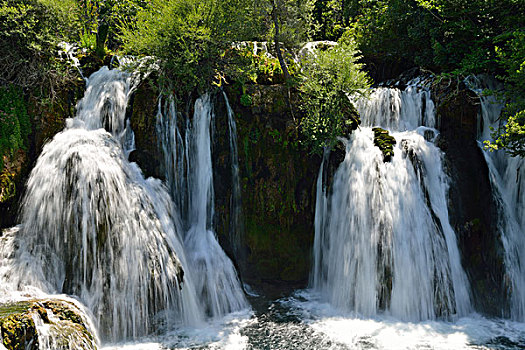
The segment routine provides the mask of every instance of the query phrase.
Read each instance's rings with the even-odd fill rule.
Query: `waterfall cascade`
[[[471,78],[468,82],[472,89],[480,96],[481,108],[478,138],[489,168],[494,198],[498,206],[498,228],[505,251],[505,263],[511,303],[511,316],[513,320],[525,321],[525,240],[523,236],[525,229],[525,160],[518,157],[510,157],[502,151],[490,152],[483,148],[483,141],[491,139],[491,128],[497,129],[501,123],[500,116],[504,105],[493,96],[483,94],[483,89],[489,89],[496,92],[502,88],[495,80],[483,76]]]
[[[49,294],[64,293],[75,295],[91,310],[103,338],[114,341],[146,334],[157,328],[169,327],[172,323],[199,323],[204,313],[198,302],[181,239],[181,224],[168,193],[162,183],[155,179],[144,179],[137,165],[127,161],[126,153],[133,149],[133,134],[125,118],[125,113],[129,95],[132,90],[132,76],[119,71],[103,68],[90,77],[84,98],[78,103],[76,117],[68,122],[68,126],[46,145],[29,179],[22,214],[22,227],[15,235],[14,252],[3,257],[0,280],[5,289],[18,290],[36,287]]]
[[[230,149],[230,156],[232,175],[232,196],[230,204],[230,210],[231,214],[230,219],[230,241],[232,245],[234,256],[239,257],[241,253],[240,251],[241,241],[244,232],[244,228],[242,216],[242,209],[241,192],[239,172],[237,139],[237,129],[234,116],[234,113],[229,103],[226,93],[223,91],[228,118],[229,143]]]
[[[324,161],[319,173],[315,221],[314,266],[311,278],[311,286],[336,307],[365,316],[373,316],[380,312],[405,320],[415,321],[469,313],[470,307],[469,286],[461,265],[455,234],[449,222],[447,204],[448,179],[442,168],[442,152],[432,143],[436,136],[434,106],[428,91],[415,85],[410,85],[403,91],[387,88],[374,89],[369,100],[362,99],[356,102],[363,124],[346,141],[346,157],[334,175],[331,191],[327,193],[323,172]],[[373,143],[373,125],[387,128],[397,140],[391,162],[383,162],[382,152]]]
[[[214,204],[213,174],[211,152],[211,129],[214,117],[213,104],[209,95],[204,95],[195,102],[194,115],[192,120],[182,119],[178,114],[172,99],[168,99],[162,109],[162,102],[159,103],[159,113],[157,117],[157,133],[161,135],[160,144],[164,154],[166,177],[176,202],[183,213],[182,220],[186,230],[184,241],[191,273],[195,277],[197,293],[209,316],[217,318],[233,311],[237,311],[248,307],[235,268],[220,246],[213,230]],[[235,141],[230,140],[232,159],[233,177],[238,176],[238,170]],[[227,102],[228,106],[230,137],[235,137],[235,122]],[[240,187],[236,192],[240,197]]]

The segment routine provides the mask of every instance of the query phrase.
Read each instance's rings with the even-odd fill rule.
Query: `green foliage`
[[[315,2],[313,10],[314,26],[315,32],[314,37],[319,40],[337,40],[345,30],[343,29],[349,25],[348,16],[346,16],[349,1],[345,1],[341,2],[336,0],[321,1],[319,0]]]
[[[103,57],[106,53],[106,44],[111,49],[116,50],[123,44],[119,39],[121,25],[127,22],[133,21],[137,14],[149,5],[150,1],[146,0],[75,0],[75,15],[80,27],[81,47],[95,52],[99,57]]]
[[[242,106],[248,107],[252,105],[252,97],[248,94],[243,94],[242,96],[241,94],[240,102]]]
[[[262,51],[255,53],[254,52],[252,43],[248,43],[248,46],[244,48],[238,48],[233,50],[229,50],[227,60],[224,60],[227,64],[223,67],[226,77],[232,80],[244,83],[256,83],[265,85],[270,84],[285,83],[283,72],[278,59]],[[300,70],[298,63],[294,61],[292,56],[285,54],[284,58],[287,64],[289,73],[293,76],[297,75]]]
[[[162,0],[152,0],[150,5],[138,13],[134,21],[122,27],[122,33],[120,37],[124,44],[125,52],[141,55],[154,55],[162,60],[162,76],[165,80],[163,85],[165,89],[173,89],[177,86],[176,94],[182,98],[196,89],[202,92],[208,89],[222,59],[221,55],[231,44],[230,39],[236,29],[242,28],[238,18],[233,18],[225,11],[230,9],[232,3],[221,2],[217,4],[213,1],[176,0],[172,1]]]
[[[485,72],[495,72],[501,67],[497,64],[495,48],[500,36],[525,26],[525,2],[518,0],[489,1],[485,0],[381,0],[374,1],[364,0],[333,1],[328,0],[317,0],[316,5],[316,19],[320,28],[318,35],[333,39],[342,33],[341,28],[350,27],[354,29],[359,47],[364,56],[380,63],[387,63],[395,58],[407,63],[440,71],[453,72],[464,75]]]
[[[278,40],[287,47],[298,46],[300,42],[309,38],[312,0],[280,0],[272,1],[238,0],[228,1],[206,0],[202,1],[192,0],[152,0],[147,7],[137,12],[136,17],[121,27],[120,39],[124,44],[124,51],[136,55],[152,55],[161,59],[161,75],[165,80],[162,87],[167,90],[175,90],[180,99],[195,91],[202,92],[209,89],[213,81],[220,85],[225,76],[243,82],[265,80],[272,83],[282,82],[282,70],[277,60],[263,54],[254,55],[250,50],[232,50],[233,44],[248,40],[268,40],[274,37],[276,26],[272,16],[276,13],[279,26]],[[288,63],[292,62],[292,58],[284,57]]]
[[[496,47],[496,52],[500,63],[505,67],[506,74],[499,77],[506,83],[506,97],[508,101],[504,111],[504,116],[508,117],[507,123],[494,132],[492,136],[494,138],[494,142],[486,141],[486,147],[492,150],[503,149],[512,156],[518,156],[525,157],[525,31],[518,30],[500,37],[502,46]]]
[[[356,110],[348,97],[352,96],[365,95],[370,84],[367,75],[362,70],[363,65],[357,62],[359,58],[355,43],[351,40],[344,38],[335,46],[324,51],[319,51],[307,58],[303,67],[302,80],[300,87],[302,98],[302,107],[306,115],[301,121],[301,131],[314,151],[320,152],[323,147],[332,147],[338,137],[343,136],[351,130],[357,128],[359,122]]]
[[[499,77],[506,83],[511,95],[509,97],[512,102],[509,106],[510,112],[513,113],[525,108],[525,28],[500,36],[499,38],[502,45],[496,47],[496,51],[498,59],[501,64],[505,69],[505,74]]]
[[[75,31],[70,14],[67,10],[67,6],[71,5],[69,1],[65,1],[60,7],[55,1],[21,0],[0,0],[0,49],[2,56],[0,60],[0,86],[12,84],[33,90],[46,91],[51,93],[68,78],[68,70],[62,66],[55,58],[58,51],[57,44],[72,35]]]
[[[313,11],[315,1],[311,0],[275,0],[275,9],[279,22],[279,41],[283,43],[285,47],[290,48],[296,47],[300,44],[309,40],[313,33],[313,29],[312,25],[313,21]],[[271,7],[267,7],[267,16],[270,16],[272,9]],[[260,1],[263,4],[267,1]],[[274,26],[271,30],[275,30]]]
[[[28,137],[31,130],[31,126],[29,117],[27,113],[25,104],[21,90],[13,87],[8,88],[0,88],[0,172],[3,167],[4,157],[11,157],[20,149],[24,149],[27,147]]]
[[[493,135],[496,140],[492,142],[486,140],[485,144],[489,150],[494,150],[503,149],[512,156],[516,156],[525,157],[525,109],[508,118],[506,125],[501,130],[497,130]]]

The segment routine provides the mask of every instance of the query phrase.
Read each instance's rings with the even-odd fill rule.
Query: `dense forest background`
[[[158,66],[158,92],[174,93],[180,104],[196,95],[225,84],[238,84],[243,91],[248,84],[286,84],[289,90],[300,91],[303,116],[296,126],[310,150],[318,153],[349,128],[355,128],[358,121],[346,98],[347,94],[365,94],[372,81],[393,78],[396,73],[418,66],[440,80],[461,80],[470,75],[483,73],[495,76],[505,84],[505,91],[496,92],[506,104],[502,127],[495,131],[495,141],[486,147],[504,148],[512,155],[525,156],[525,3],[520,0],[200,0],[0,0],[0,169],[4,162],[26,148],[31,122],[27,101],[36,100],[39,106],[52,104],[62,87],[78,83],[81,78],[65,52],[63,41],[77,47],[73,54],[85,70],[108,63],[108,58],[115,55],[151,56]],[[298,61],[294,54],[304,43],[313,40],[339,41],[337,46],[328,45],[315,56]],[[272,56],[240,44],[247,41],[265,41]],[[250,95],[242,95],[241,102],[250,105]]]

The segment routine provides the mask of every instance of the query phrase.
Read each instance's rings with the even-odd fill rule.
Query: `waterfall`
[[[22,226],[16,237],[15,252],[3,260],[0,281],[18,291],[31,285],[51,294],[62,293],[75,295],[91,310],[103,339],[114,341],[144,335],[160,327],[168,327],[175,323],[198,323],[203,317],[203,311],[199,305],[181,240],[181,225],[167,190],[158,179],[145,179],[137,165],[127,161],[127,153],[134,148],[133,134],[125,117],[129,95],[133,89],[131,76],[123,72],[103,68],[89,78],[85,96],[77,105],[77,116],[67,122],[67,127],[45,146],[28,180],[21,218]]]
[[[223,91],[223,96],[225,100],[228,118],[229,141],[230,149],[230,157],[232,173],[232,196],[230,206],[230,241],[232,245],[234,255],[238,258],[240,254],[241,238],[244,232],[244,227],[242,219],[242,210],[241,193],[239,172],[237,138],[237,130],[233,111],[229,103],[226,93]]]
[[[330,193],[326,189],[323,173],[324,160],[318,177],[315,222],[314,265],[310,285],[335,307],[367,317],[383,312],[400,319],[414,321],[467,314],[471,309],[468,283],[460,262],[455,233],[448,220],[447,196],[449,180],[443,170],[442,153],[432,142],[436,138],[434,105],[427,90],[411,83],[404,91],[380,87],[372,92],[370,100],[357,100],[356,104],[362,119],[362,127],[345,140],[346,156],[334,175]],[[391,162],[384,162],[382,153],[374,144],[372,126],[379,126],[389,129],[396,142]]]
[[[521,322],[525,321],[525,239],[522,235],[525,231],[525,160],[518,157],[510,157],[502,151],[491,152],[484,149],[482,142],[491,139],[491,128],[498,129],[500,122],[500,115],[504,105],[497,100],[495,96],[487,96],[482,93],[484,89],[496,91],[501,89],[501,85],[494,80],[483,76],[470,78],[468,82],[472,89],[479,95],[481,102],[480,122],[478,139],[489,169],[494,198],[498,206],[498,230],[502,240],[505,252],[505,264],[507,276],[506,280],[511,302],[511,318]]]
[[[157,130],[160,136],[160,145],[164,153],[166,177],[172,194],[184,214],[182,216],[185,229],[184,244],[187,254],[191,274],[195,277],[196,291],[209,316],[215,318],[231,312],[247,308],[248,304],[244,296],[237,273],[231,261],[226,255],[219,244],[213,230],[214,203],[213,175],[211,149],[211,128],[214,116],[213,106],[210,95],[206,94],[195,102],[193,120],[180,120],[171,97],[163,106],[159,102],[159,112],[157,116]],[[233,133],[235,126],[231,113],[229,128]],[[237,157],[233,150],[232,159]]]

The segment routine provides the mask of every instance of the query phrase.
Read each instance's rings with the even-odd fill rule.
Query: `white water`
[[[230,229],[229,236],[232,246],[234,255],[238,258],[240,254],[241,239],[244,233],[244,228],[242,216],[242,206],[238,158],[237,135],[237,130],[234,113],[229,103],[226,93],[223,91],[228,118],[229,143],[230,147],[230,156],[232,175],[232,196],[230,202]]]
[[[65,293],[77,296],[92,312],[103,339],[115,341],[147,334],[154,329],[170,328],[175,324],[198,324],[203,318],[204,311],[199,307],[190,272],[186,272],[182,281],[181,269],[188,269],[180,237],[182,229],[168,193],[160,180],[144,179],[137,165],[127,161],[126,155],[133,147],[133,135],[125,118],[126,105],[132,88],[130,76],[117,70],[102,69],[90,77],[85,96],[78,104],[76,117],[68,122],[67,128],[46,145],[28,181],[26,195],[23,202],[22,227],[15,235],[12,247],[15,251],[3,255],[0,280],[2,285],[12,292],[37,288],[49,294]],[[106,126],[110,133],[100,127]]]
[[[357,154],[347,156],[336,177],[344,177],[350,165],[359,170],[367,164],[373,167],[358,177],[370,195],[361,203],[353,202],[365,215],[366,224],[351,211],[348,215],[357,227],[369,227],[376,240],[392,245],[380,252],[372,249],[376,266],[390,266],[393,284],[390,299],[385,307],[376,307],[371,318],[347,317],[359,311],[343,299],[341,309],[335,309],[329,293],[337,293],[336,288],[318,290],[319,296],[306,293],[286,303],[284,311],[276,312],[273,303],[266,311],[251,318],[233,267],[218,245],[212,229],[213,200],[210,128],[214,111],[207,95],[196,102],[193,120],[177,119],[176,111],[160,114],[159,127],[163,130],[162,145],[169,151],[166,163],[173,165],[168,183],[176,205],[158,180],[143,178],[137,166],[126,161],[126,154],[133,149],[132,133],[128,133],[126,119],[116,120],[110,134],[98,128],[112,120],[112,112],[91,113],[101,122],[75,120],[46,147],[45,153],[57,166],[42,169],[38,177],[49,177],[36,182],[29,192],[39,193],[35,202],[26,210],[43,214],[30,217],[38,226],[26,225],[0,237],[0,292],[5,298],[44,297],[60,292],[58,284],[86,292],[79,299],[90,308],[84,311],[84,317],[92,317],[106,339],[120,339],[148,333],[151,327],[163,335],[141,338],[135,343],[109,346],[113,349],[163,349],[168,348],[249,349],[517,349],[525,345],[524,324],[500,320],[491,321],[473,315],[449,321],[402,322],[398,319],[416,320],[453,314],[463,316],[469,311],[468,290],[459,261],[453,233],[447,220],[446,203],[447,180],[441,169],[441,152],[431,143],[436,131],[418,125],[432,126],[433,108],[426,91],[414,91],[407,96],[392,90],[388,95],[421,104],[408,124],[401,116],[404,102],[400,102],[400,113],[390,112],[392,107],[379,108],[372,99],[372,107],[387,113],[392,129],[398,143],[391,163],[383,164],[379,152],[371,143],[370,120],[348,143]],[[316,216],[316,231],[326,233],[333,222],[333,196],[323,192],[325,182],[320,175],[317,212],[331,212],[328,216]],[[332,259],[324,254],[327,236],[316,236],[316,283],[322,284],[330,273],[325,264]],[[125,119],[125,111],[109,94],[107,103],[99,104],[95,98],[92,105],[107,111],[117,111]],[[102,71],[99,83],[111,85],[119,71]],[[177,256],[185,271],[183,287],[179,292],[175,273],[178,268]],[[100,273],[111,278],[102,287],[92,279]],[[136,303],[149,293],[156,293],[151,303]],[[101,296],[107,308],[98,307],[93,296]],[[115,336],[111,317],[121,317]],[[114,313],[115,305],[120,306],[129,319]],[[54,337],[49,333],[47,348],[53,348]],[[148,288],[144,273],[155,281]],[[214,318],[202,325],[205,313]],[[126,99],[129,94],[117,91],[116,95]],[[358,266],[369,258],[362,253]],[[364,236],[351,238],[358,242],[367,240]],[[126,91],[132,90],[125,81],[121,86]],[[381,210],[371,210],[375,200]],[[380,124],[384,122],[376,115],[370,115]],[[93,236],[93,229],[107,234]],[[428,289],[435,290],[435,298],[429,296]],[[346,239],[344,249],[353,249]],[[352,265],[339,258],[345,268]],[[358,305],[367,305],[363,296]],[[171,297],[162,294],[166,287]],[[122,229],[131,237],[115,231]],[[65,259],[73,259],[74,263],[64,263]],[[372,289],[377,302],[379,293]],[[241,311],[223,316],[234,309]],[[70,204],[56,204],[63,199]],[[45,219],[46,214],[58,220]],[[206,284],[217,283],[212,289]]]
[[[329,345],[321,348],[326,349],[370,349],[393,350],[419,349],[430,350],[460,350],[473,349],[478,350],[501,349],[521,349],[525,344],[525,324],[513,322],[508,320],[489,320],[475,314],[459,318],[453,322],[430,320],[415,322],[408,322],[386,315],[379,315],[369,318],[349,317],[346,313],[322,301],[322,296],[310,292],[297,292],[296,296],[282,301],[297,317],[301,318],[309,328],[313,330],[315,336]]]
[[[355,101],[363,126],[368,127],[379,126],[394,132],[401,131],[413,130],[421,126],[425,126],[431,128],[435,128],[435,107],[430,95],[430,91],[426,89],[420,88],[416,85],[408,85],[406,89],[402,91],[396,88],[378,88],[373,90],[369,99],[359,99]]]
[[[449,181],[442,168],[442,152],[431,142],[437,132],[431,128],[435,121],[433,104],[427,91],[420,91],[413,85],[404,90],[380,88],[373,92],[369,101],[362,100],[357,103],[364,127],[355,131],[346,142],[346,157],[334,176],[330,194],[324,188],[323,169],[320,170],[317,188],[314,253],[314,267],[311,280],[312,287],[334,306],[347,312],[369,317],[382,313],[407,321],[418,321],[466,314],[471,310],[468,282],[461,266],[455,234],[448,220],[447,197]],[[391,162],[383,162],[382,152],[373,144],[373,132],[370,127],[378,125],[389,129],[397,142]]]
[[[525,190],[525,160],[518,157],[510,157],[502,151],[492,152],[488,151],[483,148],[482,142],[491,139],[491,127],[497,129],[500,123],[500,116],[503,106],[494,96],[483,96],[483,89],[489,89],[496,91],[501,88],[494,80],[483,77],[471,79],[470,83],[474,91],[479,94],[481,102],[481,109],[479,134],[478,138],[490,171],[490,178],[493,188],[493,194],[498,206],[498,227],[505,251],[505,264],[507,276],[506,280],[511,299],[510,309],[512,319],[524,322],[525,318]]]
[[[176,202],[182,210],[184,226],[187,230],[184,237],[184,243],[188,258],[190,273],[195,277],[196,289],[199,299],[206,310],[206,314],[213,318],[221,317],[229,313],[248,308],[235,268],[220,246],[213,230],[214,204],[213,174],[211,154],[211,128],[214,116],[212,101],[209,95],[204,95],[195,102],[193,120],[180,120],[173,103],[169,100],[163,111],[161,103],[157,117],[157,129],[161,138],[160,142],[164,153],[166,177]],[[231,142],[234,173],[238,176],[238,167],[236,157],[236,143]],[[232,120],[233,114],[229,114],[229,123],[230,133],[235,132],[235,124]]]

